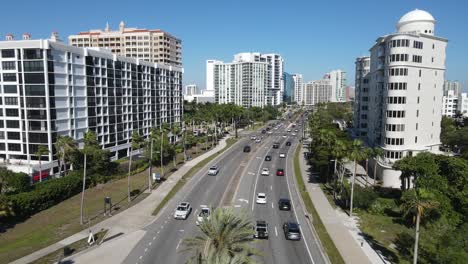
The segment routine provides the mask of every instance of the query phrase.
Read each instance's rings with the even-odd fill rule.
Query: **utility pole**
[[[163,135],[163,131],[161,127],[161,146],[160,150],[161,150],[160,156],[161,172],[161,177],[165,176],[164,175],[163,162],[163,139],[164,141]]]

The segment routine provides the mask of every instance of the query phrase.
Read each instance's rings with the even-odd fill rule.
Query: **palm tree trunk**
[[[376,157],[374,167],[373,178],[374,182],[373,183],[374,187],[376,184],[376,175],[377,163],[377,159]]]
[[[83,208],[84,210],[84,198],[86,182],[87,164],[87,156],[85,152],[84,157],[84,165],[83,178],[83,182],[81,198],[80,215],[80,224],[83,225],[84,223]]]
[[[366,174],[365,187],[369,186],[368,185],[368,159],[366,159]]]
[[[39,177],[41,183],[42,181],[42,167],[41,160],[41,156],[39,156]]]
[[[350,217],[352,217],[353,207],[353,201],[354,187],[356,174],[357,166],[357,162],[358,161],[354,160],[354,171],[352,181],[351,193],[350,206]]]
[[[187,160],[186,145],[186,138],[187,136],[186,127],[185,127],[183,139],[183,144],[184,160],[184,164]]]
[[[418,252],[419,234],[420,215],[420,213],[418,209],[416,216],[416,223],[415,238],[414,251],[413,260],[413,264],[417,264]]]
[[[161,140],[160,151],[161,149],[160,158],[161,173],[161,177],[163,177],[164,173],[163,168],[163,139],[164,141],[163,135],[163,131],[161,131]]]
[[[132,155],[133,149],[131,145],[130,152],[129,162],[128,175],[128,202],[131,202],[131,193],[130,188],[131,190],[130,186],[131,182],[130,181],[131,168],[132,162]]]

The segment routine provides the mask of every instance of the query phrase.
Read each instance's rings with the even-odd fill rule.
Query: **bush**
[[[384,214],[386,210],[390,210],[396,207],[395,201],[391,199],[379,198],[377,198],[371,205],[368,210],[371,214],[378,215],[382,215]]]
[[[365,188],[358,186],[360,185],[355,185],[354,196],[354,206],[362,209],[367,210],[378,197],[377,193],[370,188]]]

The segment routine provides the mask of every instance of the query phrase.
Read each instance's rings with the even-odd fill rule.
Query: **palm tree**
[[[358,162],[363,160],[366,159],[366,156],[368,152],[362,141],[356,139],[352,141],[352,142],[349,149],[349,158],[354,161],[354,169],[352,181],[350,204],[350,217],[352,217],[353,205],[354,186],[356,177],[357,167]]]
[[[412,213],[413,217],[413,221],[416,223],[415,230],[415,237],[413,259],[413,264],[417,263],[418,252],[419,234],[419,229],[421,218],[423,217],[426,210],[430,210],[436,208],[438,205],[434,198],[434,195],[430,192],[422,188],[419,188],[415,186],[415,188],[404,192],[401,199],[402,203],[401,207],[407,215]]]
[[[131,202],[131,189],[130,185],[131,167],[132,163],[133,151],[140,148],[143,141],[142,137],[139,135],[138,131],[134,130],[132,134],[132,138],[129,155],[129,159],[128,176],[128,202]]]
[[[328,149],[331,149],[331,145],[337,140],[337,135],[335,130],[331,129],[320,129],[319,131],[318,129],[317,140],[318,142],[328,147]],[[326,182],[330,181],[329,180],[330,170],[330,162],[331,156],[329,153],[328,157],[327,166],[327,175]]]
[[[376,181],[377,167],[378,159],[379,159],[384,155],[384,151],[383,149],[379,147],[376,147],[372,149],[372,157],[374,158],[374,162],[373,179],[373,183],[375,187]]]
[[[147,146],[148,146],[150,152],[148,156],[149,162],[149,166],[148,185],[148,191],[151,192],[151,186],[152,180],[151,182],[152,176],[153,158],[154,147],[153,145],[154,141],[156,141],[158,137],[158,133],[156,128],[153,127],[150,132],[150,134],[148,138],[149,142]]]
[[[38,158],[39,162],[39,181],[42,182],[42,166],[41,157],[49,153],[49,148],[44,145],[39,145],[37,151],[36,150],[35,154]]]
[[[173,124],[171,128],[171,132],[174,138],[173,144],[176,144],[176,142],[175,142],[181,131],[180,125],[178,124]],[[173,154],[173,161],[174,169],[177,165],[176,162],[177,154],[177,152],[174,156]]]
[[[192,260],[201,261],[205,261],[208,263],[254,263],[250,256],[259,254],[251,245],[254,233],[252,224],[246,214],[236,212],[230,208],[217,208],[212,211],[210,218],[203,221],[199,227],[202,234],[191,238],[184,239],[183,243],[185,247],[182,252],[190,251],[194,253]]]
[[[337,181],[338,177],[336,177],[337,163],[340,160],[346,156],[348,150],[348,146],[346,142],[342,140],[336,140],[333,145],[332,150],[331,152],[334,157],[334,169],[333,173],[334,185],[333,191],[334,197],[336,200],[336,195]]]
[[[60,163],[59,168],[59,175],[61,175],[62,169],[62,165],[64,168],[64,174],[66,175],[67,170],[67,166],[66,161],[70,159],[69,158],[70,154],[77,150],[77,144],[74,139],[69,136],[58,136],[56,141],[55,146]]]
[[[87,132],[86,132],[84,136],[84,145],[83,152],[84,156],[83,167],[83,174],[82,191],[80,209],[80,224],[83,225],[84,223],[84,201],[86,184],[87,170],[87,156],[91,154],[92,155],[95,150],[99,147],[99,145],[96,138],[96,134],[91,130]]]

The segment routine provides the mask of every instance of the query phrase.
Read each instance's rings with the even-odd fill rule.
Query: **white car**
[[[211,212],[210,208],[206,207],[207,206],[202,206],[201,210],[197,217],[196,224],[197,226],[205,220],[203,219],[210,219]]]
[[[293,132],[291,135],[294,136],[296,136],[296,133]]]
[[[208,175],[214,175],[214,176],[218,174],[219,170],[220,169],[216,166],[211,166],[208,171]]]
[[[259,139],[258,137],[255,141],[256,143],[260,143],[261,141],[260,137]]]
[[[259,204],[266,204],[267,200],[266,195],[265,193],[259,193],[257,194],[256,203]]]
[[[286,156],[286,154],[284,153],[280,153],[279,156],[281,158],[285,158]]]
[[[256,136],[251,136],[250,138],[251,140],[255,140],[256,138]]]
[[[291,129],[288,129],[287,132],[291,132]]]
[[[186,220],[191,212],[192,210],[190,203],[187,202],[183,202],[179,204],[174,214],[174,218],[177,219],[181,219]]]
[[[285,138],[288,136],[286,135],[281,136],[284,138]]]
[[[263,176],[269,176],[269,169],[267,168],[263,168],[261,174]]]
[[[266,133],[271,134],[272,134],[272,131],[269,131]]]

